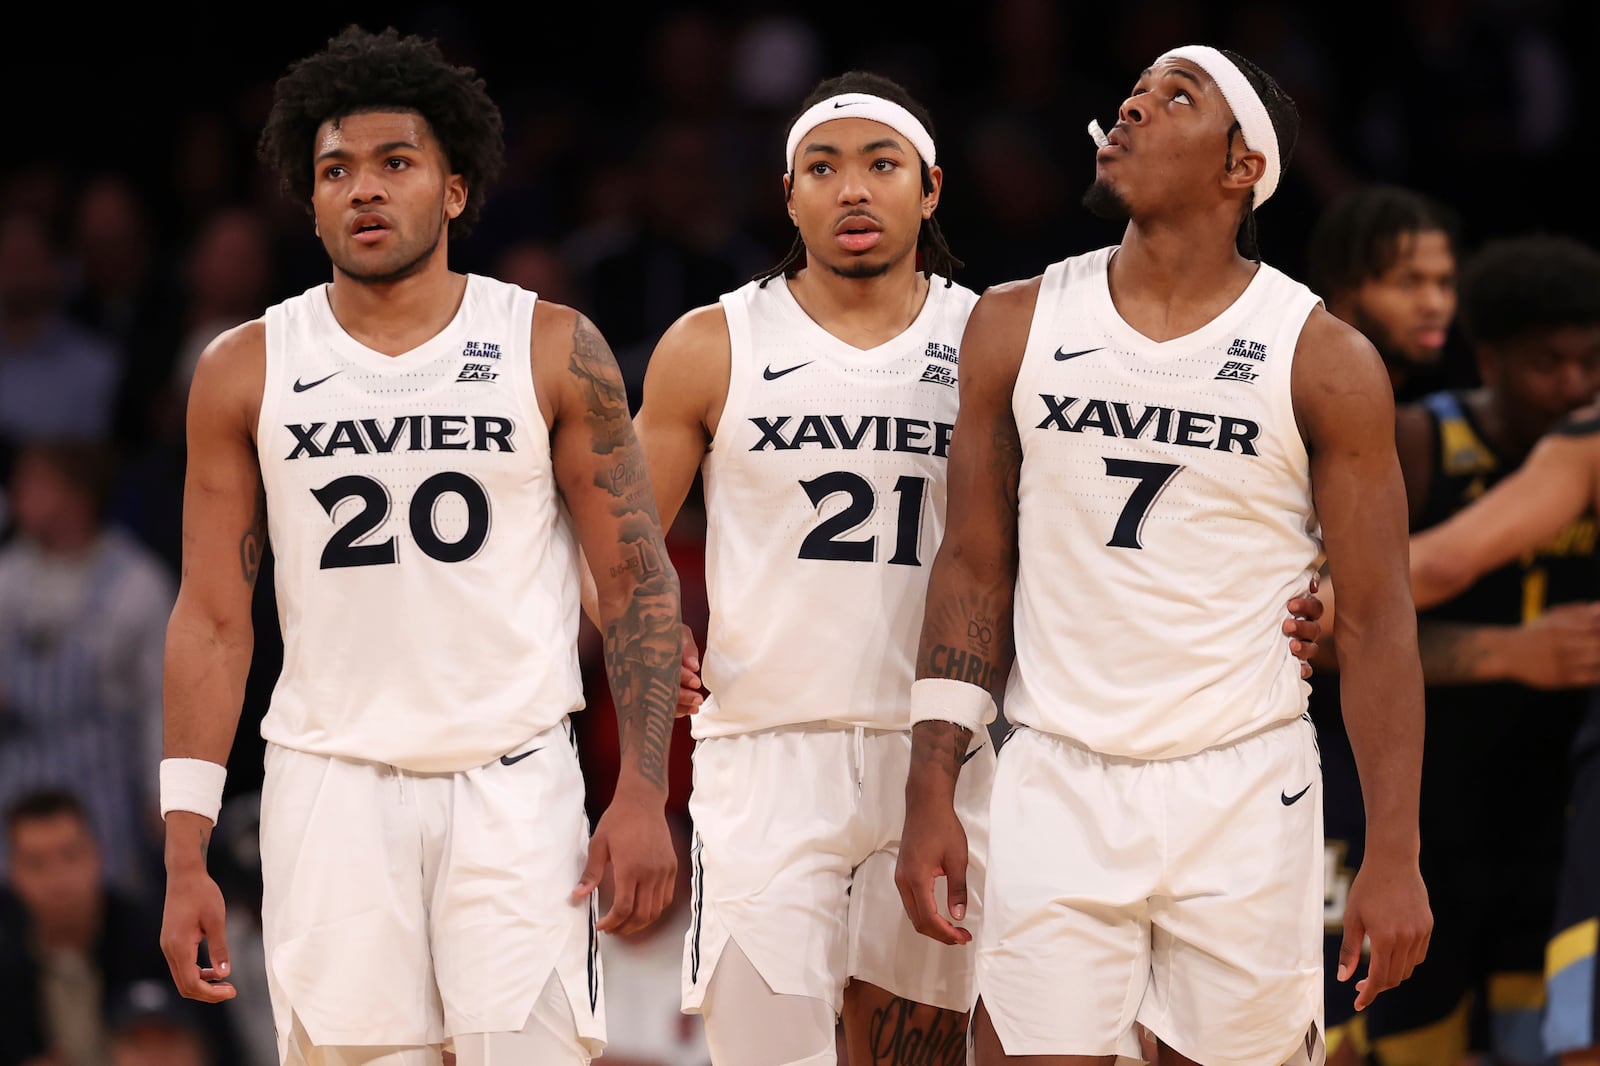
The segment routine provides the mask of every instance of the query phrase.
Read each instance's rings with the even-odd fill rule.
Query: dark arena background
[[[629,3],[123,6],[96,14],[39,9],[20,15],[0,40],[0,384],[19,320],[72,322],[72,341],[114,355],[114,397],[109,416],[87,434],[112,461],[81,479],[104,504],[105,521],[140,547],[154,576],[142,644],[126,654],[159,668],[160,637],[180,569],[185,395],[196,354],[214,335],[327,278],[328,264],[303,206],[285,201],[253,151],[276,76],[350,22],[437,37],[452,60],[475,67],[504,114],[508,164],[472,236],[451,246],[452,267],[517,282],[589,314],[613,346],[636,408],[649,352],[670,322],[775,264],[792,242],[779,179],[787,120],[819,79],[859,67],[896,78],[932,112],[945,184],[938,215],[967,286],[980,290],[1119,239],[1120,225],[1093,219],[1079,204],[1095,168],[1087,121],[1110,125],[1140,70],[1170,46],[1205,42],[1238,51],[1275,76],[1300,108],[1300,140],[1277,195],[1258,217],[1262,259],[1304,280],[1311,232],[1340,196],[1369,183],[1403,186],[1449,207],[1460,219],[1459,261],[1496,239],[1547,233],[1600,245],[1595,159],[1600,110],[1592,63],[1600,5],[1582,0],[1358,0],[1348,3],[996,0],[979,4]],[[251,970],[252,915],[259,900],[252,815],[264,748],[256,731],[282,655],[268,557],[257,588],[256,650],[211,864],[232,906],[240,1001],[196,1019],[172,994],[154,934],[129,933],[105,997],[110,1041],[140,1017],[206,1033],[204,1050],[176,1035],[156,1059],[112,1048],[116,1065],[263,1066],[276,1061],[264,983]],[[81,794],[100,834],[104,872],[135,931],[161,908],[160,830],[153,806],[160,680],[135,668],[109,683],[128,693],[119,738],[127,802]],[[645,1017],[632,1066],[705,1066],[697,1019],[678,1018],[671,956],[687,918],[680,901],[656,935],[617,953],[612,1024]],[[69,1066],[7,1046],[34,1015],[39,989],[22,962],[28,916],[0,887],[0,1066]],[[590,709],[576,723],[593,815],[609,800],[617,747],[599,640],[586,624],[582,652]],[[0,790],[9,804],[23,680],[8,671],[5,617],[60,574],[0,562]],[[683,582],[685,620],[705,640],[704,519],[694,494],[668,539]],[[8,485],[24,434],[7,432],[7,398],[0,393],[0,553],[24,550]],[[1452,325],[1435,383],[1466,388],[1479,380],[1469,346]],[[693,746],[680,720],[672,757],[670,810],[684,824]],[[38,771],[34,784],[74,790],[84,775]],[[68,409],[82,380],[64,363],[56,399]]]

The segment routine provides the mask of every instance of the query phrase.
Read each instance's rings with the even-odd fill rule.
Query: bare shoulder
[[[266,368],[266,326],[264,318],[258,318],[225,330],[206,345],[198,359],[191,385],[191,418],[209,413],[230,420],[238,420],[252,435],[265,386]]]
[[[574,340],[582,330],[598,335],[598,329],[582,313],[570,306],[541,299],[535,304],[532,323],[532,355],[536,370],[541,361],[553,360],[558,367],[566,365],[573,350]]]
[[[1022,363],[1040,290],[1041,276],[1028,279],[1006,282],[988,288],[980,295],[967,321],[961,344],[963,398],[970,394],[972,384],[981,378],[986,389],[1005,386],[1014,381]]]
[[[680,316],[664,333],[657,345],[654,358],[666,356],[676,359],[698,359],[713,358],[719,354],[723,362],[727,361],[731,347],[728,322],[725,310],[719,302],[698,307]]]
[[[649,373],[656,377],[669,372],[676,378],[682,375],[692,375],[692,380],[719,381],[726,383],[731,362],[731,342],[726,312],[719,302],[698,307],[680,316],[662,335],[651,356]]]
[[[1309,315],[1297,342],[1292,376],[1294,393],[1297,400],[1304,394],[1330,392],[1342,395],[1382,396],[1389,408],[1393,407],[1393,388],[1379,352],[1363,334],[1319,305]]]
[[[1039,275],[1029,278],[999,283],[985,289],[974,307],[974,316],[981,312],[987,317],[1020,317],[1024,324],[1030,321],[1037,302],[1043,277]]]

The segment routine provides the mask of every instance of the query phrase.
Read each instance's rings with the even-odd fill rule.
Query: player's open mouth
[[[355,239],[364,243],[372,243],[382,238],[389,228],[387,220],[378,215],[369,213],[358,216],[351,225],[350,232]]]
[[[845,218],[838,223],[835,229],[836,242],[847,251],[858,252],[867,250],[876,245],[882,238],[882,227],[874,220],[859,215]]]

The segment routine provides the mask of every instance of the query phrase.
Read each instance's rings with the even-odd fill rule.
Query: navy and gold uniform
[[[1552,925],[1562,852],[1562,816],[1570,793],[1569,754],[1589,701],[1587,691],[1542,691],[1507,683],[1430,686],[1426,691],[1426,732],[1421,800],[1422,867],[1436,921],[1428,956],[1409,981],[1382,994],[1365,1013],[1366,1035],[1375,1058],[1386,1065],[1458,1061],[1467,1049],[1474,1021],[1488,1028],[1478,1034],[1504,1063],[1535,1063],[1545,1060],[1540,1037],[1544,960]],[[1575,522],[1543,549],[1486,575],[1458,597],[1420,614],[1419,619],[1485,625],[1519,625],[1534,620],[1553,604],[1596,599],[1600,586],[1594,558],[1596,531],[1592,516]],[[1473,501],[1516,467],[1488,443],[1459,392],[1438,392],[1422,400],[1435,429],[1431,473],[1417,530],[1438,524]]]

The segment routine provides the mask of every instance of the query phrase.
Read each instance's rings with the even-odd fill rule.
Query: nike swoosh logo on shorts
[[[1089,349],[1071,352],[1066,352],[1059,348],[1057,350],[1054,357],[1056,361],[1064,361],[1084,355],[1103,350],[1103,348],[1098,347]]]
[[[516,755],[502,755],[499,760],[502,765],[511,766],[537,752],[542,750],[542,746]]]
[[[303,392],[315,387],[335,376],[342,371],[334,371],[334,372],[320,379],[307,383],[303,383],[297,378],[292,387],[293,391],[297,393]]]
[[[1311,786],[1309,783],[1305,788],[1294,794],[1282,793],[1280,797],[1283,805],[1288,806],[1294,804],[1309,791]]]
[[[763,376],[767,381],[775,380],[785,375],[802,368],[811,365],[812,360],[808,362],[789,367],[781,370],[774,371],[769,365],[763,370]]]

